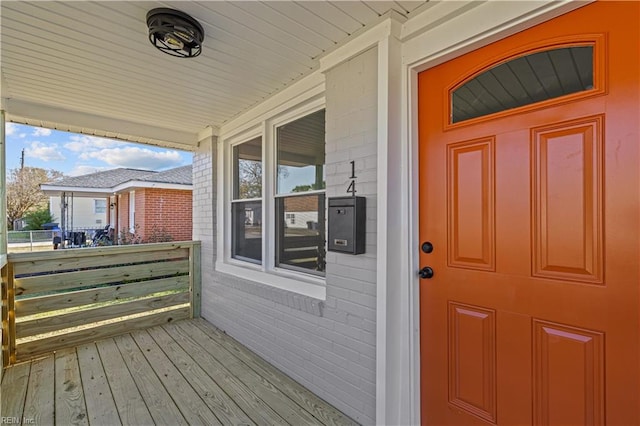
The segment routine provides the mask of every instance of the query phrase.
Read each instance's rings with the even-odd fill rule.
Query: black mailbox
[[[328,250],[333,251],[352,254],[360,254],[365,253],[366,223],[366,197],[337,197],[328,199]]]

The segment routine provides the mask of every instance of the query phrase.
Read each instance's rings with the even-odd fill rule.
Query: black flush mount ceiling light
[[[201,52],[204,35],[204,31],[202,27],[194,18],[183,12],[168,8],[157,8],[149,11],[146,16],[147,24],[149,31],[149,40],[159,50],[172,56],[189,58],[198,56]]]

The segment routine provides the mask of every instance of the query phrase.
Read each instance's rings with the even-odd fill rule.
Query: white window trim
[[[108,223],[112,229],[117,227],[116,223],[117,219],[116,211],[117,203],[117,198],[114,196],[110,196],[108,202],[109,202],[109,206]]]
[[[322,300],[326,300],[326,278],[276,267],[275,263],[276,247],[275,207],[276,189],[276,129],[280,126],[326,108],[324,96],[315,96],[311,99],[290,105],[282,111],[266,117],[253,127],[234,133],[219,136],[217,149],[218,183],[218,199],[217,206],[218,218],[217,225],[218,237],[217,242],[218,256],[216,260],[216,270],[248,280]],[[233,164],[232,147],[257,137],[262,137],[263,178],[262,193],[263,252],[261,265],[232,258],[231,253],[232,241],[231,208],[233,189]],[[278,194],[283,196],[288,194]]]
[[[129,194],[129,232],[133,234],[135,233],[135,191],[130,191]]]
[[[94,203],[94,214],[104,214],[107,212],[108,206],[106,199],[93,199]],[[100,201],[102,201],[105,203],[103,212],[99,212],[97,207],[98,207],[97,203]]]

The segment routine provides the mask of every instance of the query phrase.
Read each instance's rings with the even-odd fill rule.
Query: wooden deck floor
[[[204,320],[196,319],[131,333],[74,348],[57,351],[54,355],[10,367],[4,372],[2,384],[2,416],[21,419],[23,425],[63,425],[80,424],[103,425],[146,425],[155,424],[170,425],[189,424],[193,425],[246,424],[268,425],[355,424],[352,420],[270,365]]]

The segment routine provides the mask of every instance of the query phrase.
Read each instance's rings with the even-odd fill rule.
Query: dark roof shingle
[[[67,177],[58,181],[45,183],[45,185],[57,187],[66,187],[103,189],[112,188],[130,181],[138,181],[177,184],[192,185],[192,165],[188,165],[159,172],[146,170],[123,168],[113,169],[79,176]]]
[[[85,175],[68,177],[58,181],[45,183],[47,185],[65,187],[100,188],[110,188],[131,180],[138,180],[156,172],[145,170],[122,168],[108,170],[97,172]]]
[[[192,185],[192,165],[188,165],[176,168],[175,168],[160,172],[138,179],[137,180],[143,181],[163,183],[179,184]]]

